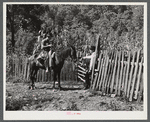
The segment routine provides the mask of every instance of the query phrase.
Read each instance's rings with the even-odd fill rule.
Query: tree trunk
[[[10,24],[11,36],[12,50],[13,53],[14,51],[15,42],[14,37],[14,7],[15,6],[11,5],[7,7],[8,19]]]
[[[13,6],[12,4],[11,14],[12,12],[11,23],[11,30],[12,36],[11,34],[12,38],[12,51],[14,52],[15,45],[14,34],[14,13]]]

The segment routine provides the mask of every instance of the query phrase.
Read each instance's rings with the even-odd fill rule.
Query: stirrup
[[[47,66],[46,68],[46,72],[49,72],[49,68]]]

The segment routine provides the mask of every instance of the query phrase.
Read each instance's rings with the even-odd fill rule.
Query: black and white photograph
[[[3,73],[4,71],[3,80],[3,102],[4,120],[79,120],[93,120],[130,119],[134,120],[147,119],[147,35],[147,2],[132,2],[124,3],[118,2],[114,3],[100,2],[87,3],[81,2],[72,2],[68,3],[62,2],[13,2],[4,2],[3,5],[3,60]]]

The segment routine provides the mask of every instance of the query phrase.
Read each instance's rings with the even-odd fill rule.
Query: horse
[[[61,70],[63,66],[65,60],[70,56],[72,61],[75,63],[77,58],[76,55],[76,51],[74,46],[69,46],[65,49],[64,49],[61,51],[57,53],[56,52],[54,58],[55,60],[53,62],[54,65],[51,69],[49,66],[49,71],[52,70],[53,70],[53,89],[55,89],[55,83],[57,79],[58,81],[58,88],[61,89],[62,89],[61,85],[60,84],[60,76]],[[30,81],[32,81],[30,87],[29,85],[29,89],[35,89],[35,82],[37,77],[37,73],[39,69],[43,69],[46,70],[46,68],[44,64],[44,62],[42,66],[32,55],[29,59],[29,63],[28,61],[30,69],[29,76]]]

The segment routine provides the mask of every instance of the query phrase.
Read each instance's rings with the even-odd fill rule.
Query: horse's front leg
[[[60,91],[62,88],[60,84],[60,71],[58,74],[58,87]]]
[[[54,80],[53,85],[53,89],[55,89],[55,85],[56,77],[56,73],[54,71],[53,78],[53,82]]]
[[[33,91],[35,88],[35,78],[33,76],[31,88]]]

